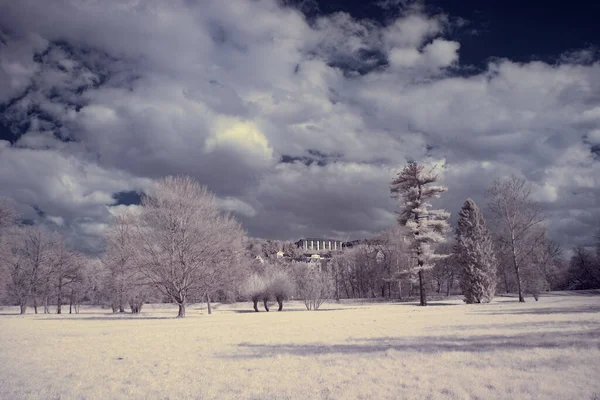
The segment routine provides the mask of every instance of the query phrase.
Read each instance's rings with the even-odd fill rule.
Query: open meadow
[[[465,305],[458,299],[435,301],[428,307],[419,307],[411,303],[328,303],[318,312],[307,312],[301,302],[287,303],[284,312],[250,312],[251,304],[216,305],[212,316],[200,305],[191,305],[185,319],[176,319],[177,307],[166,305],[147,306],[141,315],[114,315],[100,308],[83,308],[79,315],[31,314],[19,316],[16,308],[3,307],[0,316],[0,399],[16,399],[343,399],[355,398],[370,399],[600,399],[600,295],[596,293],[557,292],[520,305],[515,298],[498,298],[490,305]]]

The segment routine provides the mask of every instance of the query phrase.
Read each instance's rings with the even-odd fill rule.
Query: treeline
[[[170,177],[159,180],[134,211],[114,216],[105,233],[105,250],[101,256],[93,258],[73,251],[58,233],[47,232],[42,227],[18,225],[18,218],[5,201],[0,201],[0,298],[4,304],[18,305],[22,314],[30,307],[37,311],[62,313],[67,303],[71,312],[78,312],[81,303],[101,304],[117,312],[139,313],[147,302],[171,302],[178,305],[178,316],[183,317],[189,303],[206,301],[210,314],[212,301],[251,300],[256,311],[275,301],[280,311],[286,299],[302,299],[309,310],[318,309],[324,300],[359,298],[404,299],[419,296],[420,304],[426,305],[428,292],[440,295],[461,294],[467,303],[488,303],[498,291],[517,293],[521,302],[527,294],[537,298],[543,291],[552,290],[600,288],[600,232],[596,238],[596,248],[577,246],[568,262],[563,258],[563,250],[549,238],[541,211],[531,199],[531,185],[514,176],[494,181],[487,190],[487,201],[482,211],[474,201],[467,199],[458,214],[458,224],[452,232],[447,222],[449,212],[432,209],[430,199],[441,196],[447,188],[437,185],[435,170],[410,162],[390,184],[391,194],[399,200],[398,224],[370,239],[338,252],[321,252],[324,258],[307,260],[306,255],[295,243],[249,238],[237,220],[220,212],[215,196],[189,177]]]

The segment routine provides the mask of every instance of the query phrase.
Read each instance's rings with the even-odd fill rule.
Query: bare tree
[[[331,296],[333,289],[331,278],[327,272],[321,270],[320,265],[314,262],[293,262],[292,266],[299,295],[303,300],[307,310],[318,310],[321,305]]]
[[[573,254],[571,258],[568,272],[569,288],[574,289],[587,289],[600,288],[600,266],[593,253],[591,250],[580,245],[573,249]]]
[[[178,317],[184,317],[188,301],[194,296],[199,297],[205,294],[208,286],[214,282],[215,276],[222,277],[235,268],[235,264],[222,261],[231,259],[231,253],[242,253],[245,233],[238,222],[230,215],[222,215],[219,211],[215,197],[208,189],[189,177],[167,177],[158,182],[153,192],[142,200],[142,210],[138,222],[135,235],[136,261],[145,278],[179,306]]]
[[[451,214],[443,210],[432,210],[428,200],[432,198],[436,198],[446,191],[447,187],[431,185],[439,179],[433,168],[427,169],[422,165],[412,162],[405,167],[391,183],[390,189],[392,197],[402,200],[402,205],[398,220],[401,225],[405,225],[411,232],[411,247],[416,259],[416,265],[414,269],[418,274],[420,293],[420,306],[427,306],[424,271],[433,268],[435,260],[445,256],[437,254],[433,251],[432,244],[445,242],[444,234],[450,229],[447,220]]]
[[[488,203],[490,209],[500,226],[499,239],[509,255],[516,277],[519,302],[524,302],[523,289],[523,283],[521,277],[521,269],[536,247],[538,242],[543,238],[543,234],[535,228],[543,222],[541,211],[531,199],[532,185],[522,178],[513,175],[506,179],[496,179],[487,191]]]
[[[52,271],[52,252],[58,238],[58,234],[51,234],[37,227],[19,227],[9,238],[10,242],[9,272],[10,276],[8,288],[9,294],[19,303],[21,315],[25,313],[28,304],[32,299],[35,312],[37,315],[38,300],[43,293],[44,283],[48,281],[48,276]]]
[[[15,224],[17,218],[17,214],[15,210],[11,207],[7,199],[0,197],[0,229],[11,227]]]
[[[8,269],[8,265],[11,257],[9,243],[8,239],[9,231],[15,224],[17,215],[13,208],[11,207],[6,199],[0,197],[0,301],[7,295],[7,285],[10,278]]]
[[[113,217],[109,226],[105,233],[105,251],[102,260],[109,272],[106,276],[106,281],[104,287],[113,312],[125,312],[125,305],[129,304],[133,313],[139,313],[146,299],[145,283],[143,277],[136,264],[134,242],[133,238],[134,230],[133,226],[134,222],[133,216],[128,214],[121,214]]]

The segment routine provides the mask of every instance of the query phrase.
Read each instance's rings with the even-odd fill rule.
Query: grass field
[[[600,399],[600,295],[591,293],[558,292],[521,305],[513,298],[498,298],[490,305],[465,305],[458,299],[435,302],[424,308],[405,303],[361,304],[325,304],[322,311],[306,312],[301,303],[287,304],[284,312],[249,312],[250,304],[220,305],[210,317],[200,306],[190,306],[186,319],[175,319],[176,308],[162,305],[145,307],[142,316],[114,315],[105,310],[85,308],[77,315],[16,315],[16,308],[6,307],[0,310],[0,399],[287,399],[385,399]]]

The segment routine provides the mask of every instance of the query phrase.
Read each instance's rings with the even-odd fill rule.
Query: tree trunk
[[[125,312],[124,307],[122,303],[120,303],[119,306],[119,311],[120,313],[124,313]]]
[[[505,293],[509,293],[510,290],[509,286],[508,277],[506,269],[506,266],[503,266],[502,269],[504,279],[505,289]]]
[[[424,282],[423,271],[424,270],[420,270],[418,274],[419,278],[420,296],[420,306],[425,306],[427,305],[426,294],[425,290],[426,290]]]
[[[255,311],[255,312],[259,312],[258,305],[258,299],[253,299],[253,307]]]
[[[266,299],[263,300],[264,307],[267,312],[269,312],[268,304],[268,300]]]
[[[450,278],[447,283],[447,287],[446,296],[448,297],[450,294],[452,283],[453,278]]]
[[[20,304],[20,314],[22,315],[26,313],[27,306],[26,302],[23,302],[23,300]]]
[[[38,314],[38,308],[37,299],[35,296],[33,300],[34,313],[37,314]]]
[[[62,300],[62,279],[59,279],[58,284],[57,306],[57,314],[61,314]]]
[[[49,312],[49,297],[50,296],[46,295],[44,297],[44,314],[48,314]]]
[[[207,309],[208,315],[211,315],[212,313],[211,303],[210,296],[207,292],[206,297],[207,305]]]
[[[178,306],[179,308],[177,318],[181,318],[185,317],[186,312],[185,305],[184,303],[179,303]]]
[[[69,301],[69,314],[72,314],[73,301],[74,293],[72,289],[71,292],[71,293]]]
[[[522,291],[522,286],[520,277],[519,268],[516,268],[516,275],[517,283],[519,298],[519,302],[525,302],[525,300]]]
[[[283,307],[283,300],[282,298],[278,298],[277,300],[279,307],[278,306],[278,311],[282,311]]]
[[[514,233],[511,237],[512,254],[513,264],[516,273],[517,285],[519,298],[519,302],[525,302],[525,300],[523,296],[520,275],[519,266],[517,262],[517,258],[515,246],[515,242]]]

